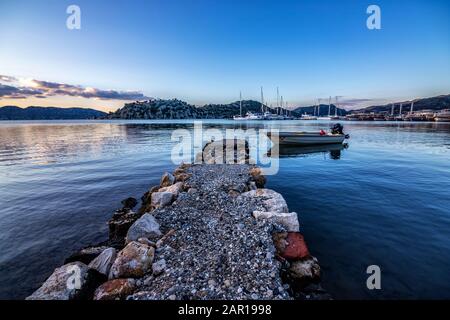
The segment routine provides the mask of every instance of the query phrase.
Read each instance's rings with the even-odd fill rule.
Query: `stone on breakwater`
[[[136,287],[136,279],[114,279],[106,282],[101,285],[95,292],[94,296],[94,300],[112,300],[125,299],[129,295],[133,293]]]
[[[151,206],[154,208],[159,208],[164,207],[170,204],[171,204],[174,199],[174,194],[170,192],[153,192],[151,198]]]
[[[95,246],[91,247],[87,247],[80,250],[72,254],[72,255],[65,259],[64,264],[67,264],[73,262],[81,262],[85,264],[88,264],[104,251],[104,250],[108,248],[107,246]]]
[[[126,243],[137,240],[140,238],[147,238],[152,240],[156,240],[163,235],[160,230],[160,226],[152,214],[146,213],[141,217],[137,220],[133,224],[128,231],[126,238]]]
[[[115,248],[107,248],[88,265],[90,268],[94,269],[103,274],[107,276],[108,276],[111,267],[113,263],[117,256]]]
[[[161,188],[157,191],[160,192],[169,192],[173,194],[175,199],[182,190],[183,188],[183,184],[182,182],[178,182],[170,186]]]
[[[158,186],[154,186],[141,197],[142,203],[142,205],[138,212],[139,214],[143,214],[144,213],[149,212],[153,209],[151,203],[151,198],[153,193],[158,191],[160,188],[159,184]]]
[[[298,232],[299,230],[299,223],[297,213],[293,212],[289,213],[281,212],[269,212],[257,211],[253,211],[253,216],[257,219],[268,219],[276,223],[280,224],[284,226],[288,232]]]
[[[137,204],[137,200],[135,198],[131,197],[130,197],[121,201],[121,202],[125,209],[133,209]]]
[[[185,173],[181,172],[183,173],[179,173],[175,175],[176,179],[176,181],[183,182],[189,179],[192,176],[189,174]]]
[[[255,183],[257,188],[263,188],[266,182],[266,178],[265,177],[262,173],[262,171],[260,168],[256,167],[255,167],[250,170],[250,174],[252,177]]]
[[[257,197],[263,199],[263,205],[267,212],[274,212],[287,213],[289,212],[287,204],[285,200],[282,195],[270,189],[258,189],[243,193],[242,196],[247,197]]]
[[[311,257],[308,259],[291,262],[290,267],[288,272],[289,276],[293,281],[295,286],[300,288],[305,286],[311,283],[318,282],[320,279],[320,267],[318,261],[315,257]]]
[[[165,172],[160,181],[160,187],[167,187],[175,183],[175,178],[171,173]]]
[[[140,216],[140,215],[132,211],[128,210],[117,210],[114,214],[108,223],[109,229],[109,239],[112,241],[117,241],[123,243],[124,239],[126,236],[128,231],[131,226]]]
[[[152,267],[153,275],[157,276],[158,275],[162,273],[166,268],[166,261],[165,259],[161,259],[153,263]]]
[[[155,249],[152,247],[145,244],[134,241],[129,243],[126,247],[119,252],[117,257],[111,268],[109,275],[109,279],[120,278],[136,278],[141,277],[151,269],[154,257]]]
[[[283,258],[292,261],[304,259],[310,256],[307,246],[305,242],[304,238],[301,233],[297,232],[283,232],[281,233],[274,233],[273,236],[274,244],[277,250],[277,253]]]
[[[44,282],[40,288],[36,290],[33,294],[26,298],[28,300],[68,300],[91,299],[96,288],[102,283],[106,281],[106,277],[95,270],[90,268],[81,262],[73,262],[55,269],[51,276]],[[79,281],[79,286],[77,290],[77,278]]]

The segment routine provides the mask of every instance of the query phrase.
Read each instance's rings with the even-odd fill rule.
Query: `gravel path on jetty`
[[[186,171],[191,177],[184,184],[190,190],[180,194],[175,202],[170,206],[153,210],[152,214],[160,224],[162,233],[172,233],[156,251],[155,261],[164,259],[166,267],[161,275],[152,275],[142,280],[140,291],[131,297],[138,299],[290,299],[289,295],[282,283],[280,276],[281,263],[275,259],[275,251],[271,235],[276,227],[267,220],[257,220],[251,215],[254,210],[265,211],[260,197],[242,197],[238,194],[245,189],[249,180],[251,165],[211,165],[203,164],[189,167]]]

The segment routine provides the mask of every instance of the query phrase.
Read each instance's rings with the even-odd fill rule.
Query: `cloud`
[[[6,98],[21,99],[26,98],[29,96],[41,95],[44,93],[40,90],[32,89],[31,88],[17,87],[9,85],[4,85],[0,83],[0,98]]]
[[[17,78],[9,76],[4,75],[0,75],[0,81],[5,82],[12,82],[17,81]]]
[[[54,96],[62,96],[81,97],[89,99],[112,100],[145,100],[149,98],[139,91],[128,91],[106,90],[69,84],[52,82],[34,79],[29,80],[25,79],[18,79],[14,77],[4,75],[0,75],[0,99],[4,99],[13,98],[17,99],[30,97],[41,98],[41,99]]]

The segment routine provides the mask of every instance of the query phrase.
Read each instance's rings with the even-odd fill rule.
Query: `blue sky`
[[[348,108],[377,103],[450,93],[450,1],[403,1],[399,0],[371,1],[312,1],[202,0],[128,1],[65,0],[43,1],[0,0],[0,74],[15,79],[2,84],[14,87],[41,89],[32,79],[89,89],[95,94],[89,95],[47,93],[38,98],[31,93],[25,97],[4,94],[0,99],[0,106],[10,104],[25,106],[32,104],[93,107],[108,110],[121,106],[127,99],[121,92],[138,91],[142,96],[168,98],[176,97],[195,104],[228,102],[237,100],[241,90],[244,98],[259,99],[259,87],[263,86],[268,102],[276,101],[276,86],[291,106],[312,104],[318,98],[339,95]],[[366,9],[372,3],[381,7],[382,30],[367,30],[366,25]],[[81,9],[81,30],[67,30],[66,25],[66,7],[76,3]],[[101,90],[103,94],[96,98],[96,92]]]

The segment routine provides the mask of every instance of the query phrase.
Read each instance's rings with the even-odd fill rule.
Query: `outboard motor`
[[[334,134],[344,134],[343,131],[343,125],[339,124],[341,123],[336,123],[336,125],[335,123],[331,129],[331,133]],[[350,137],[347,133],[345,136],[346,139],[349,139]]]
[[[340,123],[336,123],[336,125],[335,123],[331,129],[332,134],[343,134],[343,127]]]

